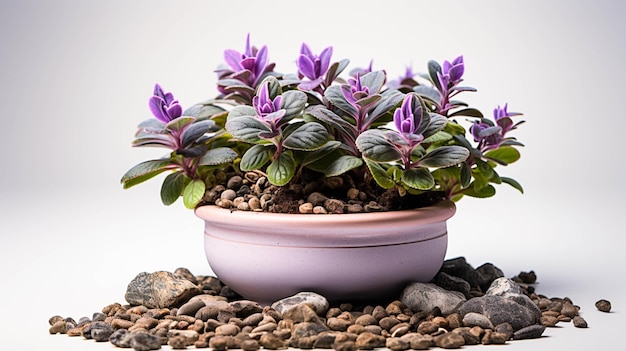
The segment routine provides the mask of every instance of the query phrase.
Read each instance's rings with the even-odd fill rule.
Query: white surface
[[[366,66],[373,57],[375,68],[386,68],[392,78],[402,73],[407,63],[422,72],[428,59],[444,60],[465,54],[466,84],[479,88],[479,94],[465,94],[468,101],[485,112],[508,101],[511,110],[524,112],[527,123],[516,134],[527,146],[519,163],[502,172],[519,180],[527,190],[524,196],[502,186],[498,197],[484,201],[464,199],[451,223],[448,258],[464,255],[475,267],[489,260],[512,276],[523,270],[535,270],[539,277],[538,292],[552,296],[568,296],[579,305],[591,328],[582,330],[567,324],[546,331],[545,338],[497,347],[470,347],[491,350],[615,349],[610,345],[625,329],[624,231],[621,225],[624,171],[622,150],[625,23],[620,19],[625,6],[611,1],[435,2],[388,1],[384,3],[321,1],[306,5],[285,1],[264,2],[136,1],[0,1],[0,104],[3,114],[0,220],[0,249],[2,350],[111,350],[112,345],[47,334],[47,319],[56,314],[77,318],[89,316],[111,302],[122,302],[127,283],[140,271],[173,270],[183,265],[196,274],[210,274],[202,249],[202,223],[179,203],[168,209],[159,203],[159,180],[124,192],[118,182],[123,172],[141,160],[161,155],[161,151],[129,148],[136,124],[150,116],[146,105],[155,81],[174,93],[185,107],[215,95],[213,70],[222,60],[222,51],[227,48],[242,50],[246,33],[251,32],[254,45],[267,44],[278,71],[291,71],[302,40],[308,42],[315,52],[333,44],[336,59],[351,57],[351,67]],[[615,313],[605,314],[596,311],[594,302],[602,297],[612,301]]]

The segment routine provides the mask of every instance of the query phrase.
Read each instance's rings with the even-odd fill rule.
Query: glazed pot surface
[[[439,270],[444,259],[447,247],[447,234],[446,221],[455,213],[455,204],[450,201],[443,201],[433,206],[412,210],[371,213],[319,215],[279,214],[256,212],[231,211],[212,206],[204,206],[197,209],[195,214],[205,221],[205,250],[209,264],[219,279],[244,297],[268,305],[275,301],[302,291],[311,291],[321,294],[331,301],[374,300],[398,295],[406,283],[416,281],[429,282]]]

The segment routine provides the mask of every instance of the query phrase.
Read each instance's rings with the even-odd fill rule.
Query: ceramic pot
[[[316,215],[312,214],[280,214],[257,212],[232,211],[213,206],[203,206],[196,209],[195,214],[205,221],[205,251],[210,267],[220,280],[245,298],[268,305],[275,301],[302,291],[311,291],[321,294],[331,301],[375,300],[391,297],[398,297],[403,287],[409,282],[417,281],[426,282],[431,280],[441,267],[447,248],[447,233],[446,220],[454,215],[456,208],[452,201],[443,201],[433,206],[411,210],[369,213]]]

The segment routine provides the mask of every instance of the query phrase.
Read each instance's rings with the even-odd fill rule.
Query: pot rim
[[[454,202],[445,199],[433,205],[416,209],[381,212],[345,214],[289,214],[245,211],[234,211],[213,205],[199,206],[195,211],[196,216],[205,221],[205,234],[220,240],[254,243],[261,245],[279,245],[283,246],[302,245],[309,247],[345,247],[383,245],[393,245],[402,243],[429,240],[445,234],[445,221],[453,216],[456,210]],[[434,231],[429,228],[439,228]]]

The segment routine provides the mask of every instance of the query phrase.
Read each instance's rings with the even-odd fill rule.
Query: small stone
[[[610,301],[603,299],[599,300],[594,304],[599,311],[607,313],[611,311],[611,305]]]
[[[57,320],[49,329],[49,333],[52,334],[58,334],[56,333],[64,334],[67,332],[68,328],[67,329],[68,322],[67,322],[63,319],[59,320]]]
[[[313,213],[313,204],[309,202],[308,202],[301,204],[299,207],[299,213],[304,214],[309,214]]]
[[[335,177],[329,177],[325,179],[325,183],[328,187],[329,188],[333,190],[338,189],[342,187],[344,183],[343,178],[338,176],[333,176]]]
[[[257,197],[253,197],[248,200],[248,204],[249,204],[251,210],[257,210],[261,209],[261,206],[260,201]]]
[[[336,331],[346,331],[352,324],[352,322],[350,321],[334,317],[328,318],[326,323],[329,328],[330,329]]]
[[[508,337],[506,334],[493,331],[489,329],[486,329],[483,337],[481,341],[483,345],[500,344],[505,344],[508,339]]]
[[[138,274],[129,284],[125,296],[127,302],[132,305],[143,305],[149,308],[158,308],[171,307],[178,305],[201,292],[198,287],[186,279],[180,278],[169,272],[161,271],[150,273],[145,272]]]
[[[491,321],[485,316],[481,314],[473,312],[471,312],[464,315],[463,320],[463,325],[468,327],[479,326],[484,329],[493,329],[494,327]]]
[[[240,346],[243,351],[255,351],[259,349],[260,347],[259,343],[257,340],[251,339],[246,339],[241,342]]]
[[[324,203],[324,207],[329,213],[340,214],[344,213],[344,208],[345,206],[343,201],[336,199],[327,199]]]
[[[417,333],[413,333],[412,335],[406,335],[402,338],[408,338],[410,344],[410,348],[416,350],[428,350],[432,344],[432,337],[429,335],[422,335]]]
[[[471,328],[467,327],[460,327],[452,330],[452,332],[456,333],[460,335],[464,338],[465,344],[466,345],[476,345],[480,343],[480,337],[470,332]]]
[[[364,211],[363,208],[363,206],[359,204],[348,204],[346,207],[346,212],[351,213],[360,213]]]
[[[216,335],[209,340],[209,347],[215,351],[219,351],[226,350],[227,346],[229,342],[229,337],[225,336],[218,336]]]
[[[571,303],[568,302],[563,304],[561,311],[560,310],[561,315],[571,318],[572,318],[578,315],[578,308]]]
[[[60,321],[65,321],[65,318],[61,317],[63,316],[56,315],[52,317],[51,317],[48,322],[49,322],[49,325],[52,326],[57,322]]]
[[[337,351],[357,351],[357,347],[354,341],[344,341],[346,342],[337,343],[337,342],[333,344],[333,348]]]
[[[368,314],[365,314],[360,316],[355,320],[355,324],[364,325],[362,326],[372,325],[376,325],[378,322],[373,316]]]
[[[327,299],[323,296],[319,294],[311,292],[301,292],[290,297],[285,298],[275,302],[270,307],[279,312],[279,313],[283,315],[289,310],[299,305],[303,304],[307,304],[311,305],[314,310],[318,315],[323,316],[329,308],[329,303]]]
[[[322,206],[315,206],[313,209],[313,213],[316,214],[326,214],[329,212]]]
[[[504,277],[504,273],[499,268],[494,265],[490,263],[486,263],[475,269],[476,277],[476,284],[480,286],[480,288],[484,291],[488,290],[493,281],[499,278]]]
[[[510,324],[505,322],[505,323],[498,324],[494,329],[494,332],[500,333],[506,335],[506,340],[508,340],[512,338],[514,332],[513,328]]]
[[[396,325],[400,323],[400,322],[396,317],[388,316],[387,317],[383,317],[378,323],[382,328],[388,331],[389,331]],[[376,319],[372,316],[372,318]]]
[[[360,192],[359,189],[354,188],[350,188],[347,192],[347,194],[346,195],[349,200],[356,200],[358,197]]]
[[[374,202],[370,202],[364,206],[364,211],[369,213],[370,212],[379,212],[383,211],[383,207],[378,204],[379,203]]]
[[[431,321],[425,321],[421,323],[420,323],[417,328],[417,332],[424,335],[434,333],[439,330],[439,326],[435,323]]]
[[[391,337],[386,339],[385,347],[391,350],[392,351],[401,351],[406,350],[410,348],[410,342],[406,340],[402,339],[398,337]]]
[[[445,333],[437,336],[433,338],[433,341],[436,346],[446,349],[457,349],[464,345],[465,345],[465,341],[463,337],[456,333],[448,332],[450,333]]]
[[[456,308],[466,301],[465,297],[462,293],[455,291],[449,291],[431,283],[423,283],[415,282],[406,286],[402,292],[400,300],[413,311],[430,311],[437,307],[440,309],[442,314],[446,315],[454,312]]]
[[[233,201],[237,196],[236,191],[231,189],[227,189],[223,191],[220,196],[220,199],[225,200]]]
[[[241,202],[236,206],[237,210],[244,211],[250,211],[251,209],[248,203],[249,202]]]
[[[136,351],[140,351],[157,350],[161,348],[161,341],[159,337],[143,332],[135,332],[129,334],[130,338],[129,346]]]
[[[229,189],[238,190],[241,186],[243,184],[243,180],[241,176],[232,176],[228,181],[226,187]]]
[[[518,330],[513,333],[513,340],[532,339],[541,337],[546,328],[546,326],[539,324],[535,324],[522,328]]]
[[[279,349],[285,347],[285,342],[272,333],[263,333],[258,341],[260,346],[267,349],[274,350]]]
[[[120,318],[116,318],[112,320],[111,325],[113,328],[118,329],[128,329],[132,327],[135,323],[131,322],[133,321],[125,320]]]
[[[191,345],[200,338],[198,332],[191,330],[169,330],[167,333],[167,337],[171,339],[172,338],[176,337],[183,338],[185,344],[187,345]]]
[[[575,327],[578,328],[587,328],[588,326],[588,325],[585,319],[579,316],[575,316],[572,320]]]
[[[457,313],[453,313],[445,317],[447,321],[449,329],[455,329],[463,326],[462,319],[462,317]]]
[[[511,294],[515,294],[518,295],[523,294],[523,291],[519,285],[512,280],[507,278],[502,277],[494,280],[491,284],[486,292],[487,295],[491,295],[500,296],[506,297]]]
[[[198,299],[191,299],[180,307],[177,312],[177,315],[182,315],[195,316],[198,311],[199,310],[203,307],[205,307],[205,303],[202,300]]]
[[[537,276],[535,272],[531,270],[530,272],[525,272],[523,271],[519,273],[517,277],[519,278],[522,283],[527,284],[533,284],[537,281]]]
[[[376,334],[366,331],[357,336],[355,343],[356,349],[365,350],[371,350],[376,348],[385,347],[386,342],[386,338],[384,336]]]
[[[173,337],[169,338],[167,344],[173,349],[186,349],[188,345],[187,345],[184,337],[180,336],[175,336],[177,337]]]
[[[307,202],[311,203],[315,206],[319,206],[324,204],[324,203],[328,198],[324,195],[318,192],[314,192],[310,194],[309,194],[307,198]]]
[[[240,329],[237,325],[228,323],[230,324],[228,324],[222,325],[216,328],[215,331],[216,335],[220,335],[233,336],[237,335],[240,331]]]
[[[547,315],[543,315],[540,319],[540,323],[545,326],[548,327],[554,327],[559,322],[558,317],[551,316]]]

